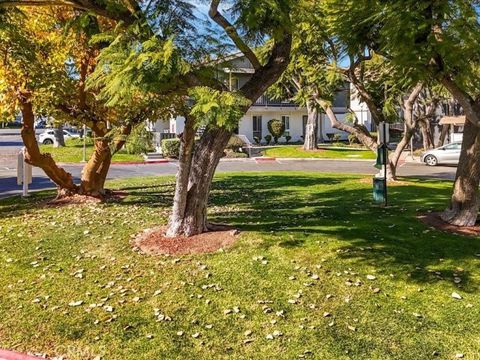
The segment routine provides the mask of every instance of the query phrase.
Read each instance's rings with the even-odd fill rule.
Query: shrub
[[[275,144],[279,143],[278,142],[278,140],[285,132],[285,125],[282,120],[275,119],[271,119],[273,120],[268,121],[268,129],[274,140]]]
[[[335,133],[333,136],[332,140],[335,142],[336,142],[340,141],[342,136],[341,135],[340,133]]]
[[[290,135],[286,135],[288,136],[285,136],[286,142],[288,144],[292,138]]]
[[[326,133],[327,138],[331,141],[333,140],[334,134],[335,133]]]
[[[254,142],[258,145],[260,145],[260,141],[261,141],[259,137],[255,136],[253,138]]]
[[[145,154],[150,151],[154,148],[153,141],[153,133],[146,129],[144,123],[134,128],[131,134],[127,140],[125,147],[127,154]]]
[[[360,144],[360,142],[355,135],[356,134],[349,134],[348,136],[348,140],[350,145],[356,144]]]
[[[240,152],[240,149],[245,146],[245,142],[239,137],[235,135],[233,135],[230,139],[226,147],[226,149],[232,150],[236,152]]]
[[[162,153],[164,157],[169,158],[173,158],[177,159],[179,158],[180,148],[180,141],[177,137],[173,139],[166,139],[162,140],[161,145]]]
[[[240,152],[231,151],[227,150],[225,156],[227,158],[248,158],[248,155],[246,153]]]
[[[266,145],[269,145],[271,143],[272,137],[271,135],[266,135],[264,138],[266,142]]]

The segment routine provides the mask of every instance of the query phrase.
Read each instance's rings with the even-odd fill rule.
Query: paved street
[[[333,173],[351,173],[373,175],[378,171],[373,167],[373,161],[366,161],[350,160],[346,161],[336,160],[324,160],[320,159],[312,160],[297,160],[279,159],[272,161],[256,161],[252,159],[246,160],[232,160],[221,161],[217,172],[244,171],[303,171]],[[22,145],[18,130],[10,130],[0,129],[0,197],[20,193],[21,187],[16,184],[16,160],[7,154],[16,154]],[[122,165],[112,165],[109,174],[109,179],[149,176],[174,175],[178,169],[175,162],[160,164]],[[453,180],[455,173],[456,167],[428,167],[422,164],[414,163],[406,163],[399,168],[399,176],[429,177]],[[53,183],[48,179],[41,169],[33,168],[33,182],[29,188],[35,190],[54,187]],[[82,164],[63,166],[77,179],[81,176]]]

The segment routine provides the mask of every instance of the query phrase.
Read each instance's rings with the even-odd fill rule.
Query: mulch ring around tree
[[[180,236],[178,237],[165,237],[166,226],[162,226],[146,230],[139,234],[132,240],[132,244],[135,250],[139,250],[142,253],[148,255],[180,255],[197,254],[212,253],[221,249],[225,249],[230,247],[234,244],[238,237],[239,231],[227,226],[223,226],[216,231],[212,231],[189,237]]]
[[[393,181],[388,181],[387,187],[388,186],[408,186],[412,184],[407,181],[397,180]],[[360,177],[359,182],[363,184],[367,184],[371,185],[373,182],[373,176],[371,177],[361,178]]]
[[[108,191],[104,196],[100,197],[90,196],[75,194],[67,196],[63,196],[51,199],[45,202],[45,207],[60,207],[70,205],[75,205],[96,203],[107,202],[111,201],[116,202],[123,200],[128,194],[123,191]]]
[[[437,212],[433,213],[422,214],[418,214],[417,218],[426,225],[434,228],[441,231],[455,234],[459,235],[479,237],[480,235],[480,224],[472,227],[459,227],[448,223],[444,221],[440,218],[441,213]]]

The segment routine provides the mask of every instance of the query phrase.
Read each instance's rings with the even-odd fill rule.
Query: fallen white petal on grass
[[[81,300],[77,301],[73,301],[68,304],[68,305],[72,307],[76,307],[82,305],[83,303],[83,301]]]
[[[462,296],[459,294],[455,292],[454,291],[451,295],[451,297],[455,299],[460,300],[462,299]]]

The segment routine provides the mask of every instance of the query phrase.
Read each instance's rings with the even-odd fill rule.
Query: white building
[[[264,144],[265,136],[269,134],[267,123],[272,119],[278,119],[284,121],[286,130],[285,134],[291,136],[291,142],[302,142],[305,134],[305,126],[307,119],[307,109],[289,101],[281,101],[269,99],[266,95],[262,95],[257,101],[241,119],[236,133],[246,136],[253,144],[257,138]],[[373,130],[371,115],[366,105],[356,100],[351,90],[348,86],[345,90],[339,91],[334,101],[333,107],[339,121],[343,121],[349,109],[355,113],[360,122],[364,124],[369,130]],[[232,89],[238,89],[249,79],[254,70],[248,60],[241,54],[231,56],[222,63],[225,83]],[[318,117],[318,136],[319,142],[328,141],[330,134],[340,133],[344,140],[349,134],[332,128],[326,114],[320,113]],[[162,133],[172,133],[179,134],[183,132],[184,126],[184,118],[179,117],[166,122],[159,121],[153,125],[152,130]],[[279,142],[285,142],[284,136]]]

